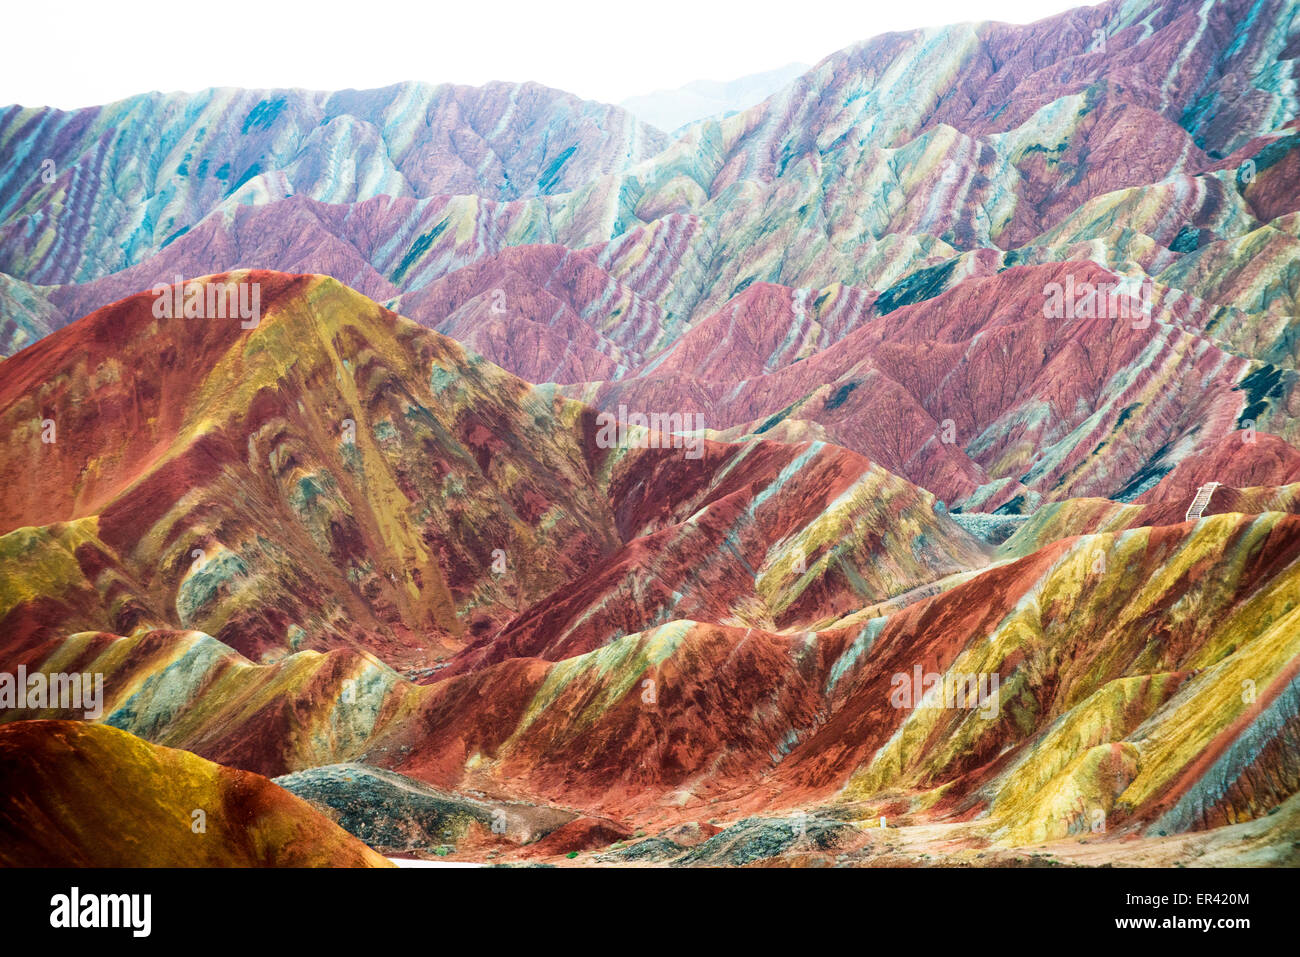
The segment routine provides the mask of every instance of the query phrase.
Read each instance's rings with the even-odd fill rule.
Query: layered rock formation
[[[1014,863],[1046,843],[1055,862],[1294,864],[1300,716],[1300,406],[1296,255],[1300,252],[1297,5],[1287,0],[1114,1],[1025,26],[974,24],[877,37],[829,57],[761,104],[670,140],[622,112],[534,86],[402,87],[342,95],[236,91],[144,98],[70,114],[10,107],[0,117],[0,520],[0,671],[12,676],[102,675],[104,695],[93,710],[29,691],[0,713],[17,768],[71,735],[133,767],[160,745],[278,780],[385,853],[591,864]],[[257,291],[255,315],[185,318],[188,290],[201,302]],[[68,861],[128,860],[76,830],[59,847]],[[1213,485],[1200,519],[1185,520],[1199,489]],[[0,811],[21,817],[21,788]]]

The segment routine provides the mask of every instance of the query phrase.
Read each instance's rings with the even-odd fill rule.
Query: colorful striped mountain
[[[382,854],[611,865],[1015,863],[1265,865],[1300,864],[1300,251],[1300,6],[1292,0],[1112,0],[1028,25],[969,24],[879,36],[832,55],[756,106],[669,137],[619,110],[531,84],[311,93],[231,90],[147,96],[76,112],[0,109],[0,487],[0,759],[18,783],[0,796],[0,830],[21,835],[4,864],[377,864]],[[114,815],[161,788],[139,827],[181,828],[147,852]],[[188,804],[228,809],[205,843],[188,840]],[[96,798],[85,774],[112,776],[115,791]]]

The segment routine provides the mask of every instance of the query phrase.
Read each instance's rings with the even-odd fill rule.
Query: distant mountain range
[[[697,80],[676,89],[658,91],[622,100],[619,105],[647,124],[671,133],[681,133],[684,127],[704,119],[723,119],[756,105],[788,84],[809,69],[808,64],[792,63],[782,67],[749,75],[729,81]]]
[[[0,831],[37,832],[52,807],[95,803],[72,769],[88,765],[130,781],[217,774],[164,748],[238,770],[319,863],[380,863],[331,821],[385,853],[553,863],[824,864],[1010,863],[1031,848],[1065,864],[1300,864],[1300,85],[1300,6],[1292,0],[1113,0],[1028,25],[971,24],[879,36],[839,51],[732,116],[699,120],[674,139],[635,113],[533,85],[420,86],[345,93],[215,90],[67,112],[13,106],[0,112],[0,416],[0,674],[103,674],[103,713],[87,732],[82,709],[30,698],[0,711],[0,759],[35,790],[51,757],[59,799],[0,798]],[[68,842],[31,838],[1,860],[119,861],[78,830]]]

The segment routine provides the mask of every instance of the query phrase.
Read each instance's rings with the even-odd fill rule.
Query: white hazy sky
[[[0,103],[73,108],[106,102],[145,91],[196,90],[211,86],[296,87],[325,90],[378,87],[405,80],[478,84],[491,80],[536,81],[588,98],[612,102],[701,79],[727,80],[798,61],[812,64],[836,50],[879,33],[970,20],[1032,21],[1085,3],[1081,0],[644,0],[458,0],[320,0],[316,2],[107,0],[9,1],[0,16],[5,48],[0,60]]]

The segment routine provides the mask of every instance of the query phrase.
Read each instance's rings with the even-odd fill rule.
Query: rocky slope
[[[103,675],[102,708],[25,698],[0,714],[33,762],[58,719],[86,719],[241,770],[276,777],[349,831],[394,854],[619,865],[1197,863],[1293,864],[1300,776],[1300,399],[1297,6],[1288,0],[1114,0],[1026,26],[972,24],[878,37],[831,56],[761,104],[668,141],[616,110],[530,86],[420,87],[332,95],[218,91],[65,114],[9,108],[0,120],[0,587],[0,675]],[[258,290],[257,315],[245,321],[166,314],[182,275],[199,298]],[[1200,487],[1218,483],[1199,519],[1185,519]]]
[[[256,774],[225,768],[187,752],[152,745],[120,730],[78,722],[22,722],[0,726],[0,774],[6,783],[4,800],[0,800],[0,864],[10,867],[256,867],[390,867],[384,858],[301,800]]]
[[[1109,833],[1153,838],[1265,816],[1294,794],[1300,522],[1258,493],[1225,488],[1220,513],[1190,524],[1149,510],[1182,506],[1182,479],[1172,474],[1145,505],[1099,502],[1128,512],[1127,530],[1078,530],[1033,519],[1004,545],[1000,561],[942,513],[932,497],[843,448],[821,442],[712,442],[603,448],[593,410],[523,382],[324,277],[255,273],[209,278],[200,289],[258,281],[265,309],[254,329],[228,319],[157,319],[149,294],[94,314],[7,360],[4,524],[3,661],[6,673],[103,675],[105,693],[93,720],[242,769],[289,779],[341,823],[395,851],[526,858],[590,850],[706,818],[732,823],[774,812],[835,816],[837,848],[882,815],[908,829],[968,821],[980,846],[1012,847],[1071,837],[1100,813]],[[916,673],[999,682],[979,707],[924,708],[894,700],[899,677]],[[1240,475],[1285,480],[1294,466],[1283,442],[1268,437],[1244,454],[1224,445],[1208,467],[1240,460]],[[402,775],[352,789],[311,770],[348,762]],[[87,716],[60,701],[29,702],[4,714],[10,722]],[[529,841],[483,824],[508,805],[529,821]],[[731,850],[683,862],[742,862]],[[41,442],[42,419],[57,423],[55,442]]]
[[[180,104],[146,98],[76,115],[10,109],[0,125],[0,148],[13,155],[3,222],[0,352],[13,351],[61,324],[157,282],[251,266],[328,274],[473,348],[529,381],[551,381],[600,408],[702,410],[715,428],[756,426],[819,402],[816,389],[868,357],[888,425],[870,437],[833,424],[825,435],[971,511],[1083,495],[1127,496],[1224,435],[1230,402],[1178,423],[1139,392],[1173,375],[1190,390],[1203,374],[1243,397],[1238,417],[1295,445],[1296,323],[1297,181],[1294,2],[1111,2],[1028,25],[974,24],[882,36],[834,54],[761,104],[667,143],[618,113],[538,88],[401,88],[336,96],[212,91]],[[971,309],[961,339],[994,343],[1010,312],[1044,320],[1014,355],[1016,391],[986,417],[989,400],[957,385],[923,389],[926,362],[948,368],[950,356],[906,357],[915,337],[881,318],[949,292],[940,309]],[[1150,282],[1149,325],[1127,331],[1083,318],[1085,329],[1044,329],[1048,283]],[[828,352],[838,356],[820,375],[770,378]],[[884,330],[870,358],[853,334],[866,325]],[[1035,369],[1062,349],[1060,336],[1073,342],[1044,380]],[[36,165],[53,158],[57,178],[45,184]],[[952,442],[934,442],[935,425],[955,425]],[[1112,435],[1122,420],[1142,442]],[[986,392],[989,371],[966,359]],[[1104,402],[1117,391],[1143,401]]]
[[[195,94],[147,94],[105,106],[68,112],[10,106],[0,113],[0,149],[5,160],[0,185],[3,249],[0,271],[45,283],[81,281],[115,271],[153,255],[215,211],[302,195],[330,203],[353,203],[380,195],[420,198],[450,194],[478,195],[500,202],[562,193],[656,153],[668,142],[663,134],[616,107],[590,102],[535,84],[493,83],[479,88],[409,83],[377,90],[313,93],[303,91],[211,89]]]
[[[213,277],[192,287],[197,294],[257,284],[262,312],[259,320],[156,318],[157,297],[143,293],[85,318],[6,361],[0,393],[1,558],[14,570],[0,619],[18,648],[73,629],[126,633],[141,627],[203,630],[251,657],[272,660],[299,648],[370,650],[400,668],[486,640],[516,617],[524,643],[578,642],[568,654],[664,620],[698,613],[754,625],[810,623],[986,560],[980,545],[934,508],[934,498],[844,449],[823,445],[719,444],[697,437],[606,438],[593,410],[524,382],[326,278],[253,272]],[[593,617],[582,640],[546,605],[563,585],[568,616]],[[655,602],[635,582],[648,574],[657,582]],[[697,564],[701,553],[719,556],[705,569]]]

